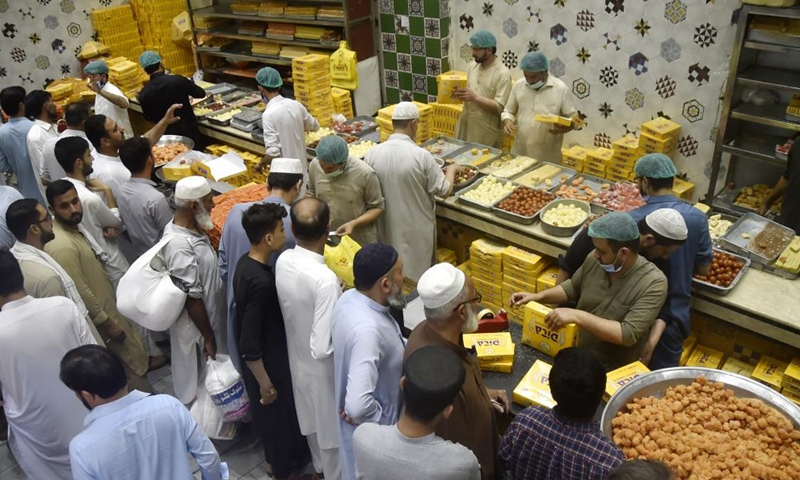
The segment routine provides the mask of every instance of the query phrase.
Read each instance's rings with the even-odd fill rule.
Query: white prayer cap
[[[677,210],[670,208],[662,208],[652,212],[645,217],[646,223],[652,230],[660,235],[669,239],[681,241],[686,240],[688,233],[687,227],[683,217]]]
[[[410,102],[400,102],[394,107],[392,115],[392,120],[406,120],[419,119],[419,109],[414,103]]]
[[[269,173],[303,174],[303,167],[301,162],[299,159],[289,158],[273,158],[270,164]]]
[[[178,181],[175,190],[175,198],[185,200],[197,200],[202,198],[211,193],[210,185],[206,178],[199,176],[189,176]]]
[[[417,284],[417,290],[425,308],[432,309],[438,308],[446,304],[458,296],[464,287],[466,279],[465,273],[448,263],[439,263],[428,269],[420,278]]]

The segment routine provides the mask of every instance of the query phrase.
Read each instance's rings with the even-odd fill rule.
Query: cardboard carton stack
[[[122,6],[100,9],[91,11],[90,16],[92,24],[99,37],[99,41],[109,47],[111,51],[111,56],[122,56],[135,61],[144,50],[143,45],[131,5],[122,5]]]
[[[508,306],[508,301],[513,293],[522,291],[527,292],[536,292],[536,280],[546,266],[546,260],[538,255],[518,248],[514,246],[508,246],[502,253],[503,264],[502,297],[503,301],[502,305],[507,309],[509,319],[522,325],[524,318],[524,307],[516,307]]]
[[[627,135],[612,143],[613,156],[607,168],[607,178],[614,181],[630,181],[634,179],[634,166],[639,157],[638,153],[639,147],[639,139],[633,135]]]
[[[659,117],[655,119],[641,124],[640,143],[640,149],[645,153],[663,153],[670,156],[673,154],[679,139],[681,129],[680,125],[663,117]]]
[[[294,82],[294,92],[296,99],[304,105],[323,127],[330,127],[332,123],[331,115],[335,113],[330,81],[329,57],[325,55],[311,54],[292,59],[292,75]]]
[[[482,304],[496,312],[504,305],[502,288],[503,278],[503,255],[506,245],[487,239],[479,239],[471,243],[470,252],[470,268],[476,291],[482,296]]]
[[[506,373],[511,373],[513,366],[515,350],[515,345],[509,332],[464,334],[463,335],[464,348],[475,348],[478,361],[482,370]]]
[[[592,150],[577,145],[567,149],[562,149],[562,164],[579,172],[583,172],[585,168],[588,153]]]

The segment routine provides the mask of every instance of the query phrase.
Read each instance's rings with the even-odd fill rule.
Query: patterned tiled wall
[[[659,115],[669,117],[682,125],[680,142],[674,158],[678,168],[697,184],[697,192],[706,192],[722,95],[728,71],[740,0],[471,0],[452,3],[452,61],[454,69],[462,69],[471,58],[468,39],[475,30],[488,29],[498,37],[498,54],[517,79],[520,75],[518,61],[527,51],[542,50],[551,60],[551,73],[560,78],[572,89],[576,106],[587,124],[584,130],[566,135],[565,144],[608,146],[609,142],[635,129],[641,123]]]
[[[79,63],[76,56],[83,44],[91,40],[94,33],[89,14],[91,10],[124,4],[124,0],[0,0],[0,15],[2,27],[2,38],[0,38],[0,87],[12,85],[20,85],[29,90],[42,88],[51,81],[65,76],[80,77]]]
[[[421,102],[434,102],[437,94],[436,76],[450,69],[450,62],[448,56],[451,21],[450,17],[449,0],[379,0],[379,9],[384,82],[388,103],[395,103],[402,100],[415,100]]]

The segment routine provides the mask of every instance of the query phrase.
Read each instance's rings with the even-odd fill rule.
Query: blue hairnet
[[[159,64],[162,60],[159,54],[153,51],[144,51],[139,57],[139,63],[142,68],[146,68],[153,65]]]
[[[92,61],[86,65],[84,69],[84,73],[88,75],[93,74],[109,74],[109,68],[107,64],[103,61]]]
[[[497,41],[495,36],[490,32],[485,30],[481,30],[474,33],[470,38],[470,44],[475,47],[482,48],[489,48],[497,46]]]
[[[667,155],[660,153],[651,153],[641,157],[636,163],[634,167],[634,172],[637,177],[651,178],[656,179],[671,178],[676,176],[678,172],[672,160]]]
[[[590,225],[588,231],[589,236],[593,238],[612,240],[623,242],[639,238],[639,232],[637,224],[633,217],[627,213],[619,212],[611,212],[593,221]]]
[[[322,138],[319,142],[316,149],[318,159],[326,163],[335,164],[343,164],[348,159],[349,151],[346,141],[338,135],[330,135]]]
[[[534,52],[529,52],[525,54],[520,63],[520,67],[521,71],[538,72],[549,70],[550,64],[549,60],[542,52],[536,51]]]
[[[258,84],[266,88],[278,88],[282,86],[283,82],[279,73],[277,70],[271,67],[264,67],[257,72],[256,76],[256,80]]]

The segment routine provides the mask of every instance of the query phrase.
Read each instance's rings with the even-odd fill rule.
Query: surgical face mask
[[[540,80],[540,81],[533,83],[527,83],[527,86],[535,90],[538,90],[544,86],[545,82],[545,80]]]
[[[463,325],[461,329],[462,333],[471,333],[477,331],[479,327],[479,321],[477,315],[477,313],[471,304],[467,304],[467,322]]]
[[[330,179],[336,178],[343,174],[344,170],[344,168],[328,173],[325,173],[326,177]]]
[[[614,260],[611,264],[603,264],[601,263],[599,264],[604,271],[608,273],[616,273],[620,272],[623,266],[623,265],[618,266],[620,267],[615,267],[615,264],[618,259],[621,252],[621,250],[619,250]]]

